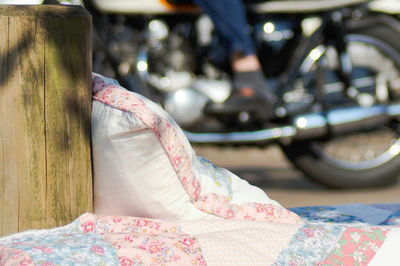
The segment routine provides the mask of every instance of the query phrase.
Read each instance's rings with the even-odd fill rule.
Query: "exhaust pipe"
[[[390,115],[388,113],[389,106],[379,105],[368,107],[347,107],[330,110],[325,113],[311,113],[297,116],[292,120],[297,132],[294,138],[299,139],[304,139],[322,136],[328,134],[341,134],[368,128],[378,124],[386,123],[390,119]],[[395,113],[397,109],[393,108]]]
[[[290,138],[295,139],[306,139],[324,136],[327,134],[340,134],[368,128],[378,124],[382,124],[393,118],[400,118],[400,103],[389,105],[376,105],[369,107],[344,107],[331,110],[324,113],[320,112],[305,114],[294,117],[292,124],[286,126],[255,131],[243,132],[219,133],[200,133],[184,132],[190,141],[194,143],[249,143],[271,141],[278,139]]]
[[[280,127],[267,129],[256,131],[241,132],[221,133],[195,133],[184,131],[185,134],[190,142],[195,143],[225,143],[238,144],[260,142],[270,141],[278,139],[287,138],[292,138],[296,133],[295,127],[291,126]]]

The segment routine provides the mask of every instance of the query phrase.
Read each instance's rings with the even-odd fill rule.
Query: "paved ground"
[[[216,165],[227,168],[241,177],[247,180],[251,183],[260,187],[272,198],[280,202],[283,206],[288,207],[315,205],[330,205],[350,203],[377,203],[400,202],[400,181],[390,187],[352,190],[330,190],[309,181],[287,161],[277,146],[272,146],[263,150],[255,148],[250,149],[216,148],[209,146],[195,147],[196,152],[201,155],[214,162]]]

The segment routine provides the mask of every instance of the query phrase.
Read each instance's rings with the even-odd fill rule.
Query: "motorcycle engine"
[[[193,23],[177,23],[176,25],[170,26],[161,20],[156,19],[149,22],[147,36],[147,49],[143,50],[143,55],[138,57],[147,60],[146,64],[145,73],[138,69],[151,85],[163,94],[161,101],[165,109],[181,126],[190,127],[194,125],[204,118],[203,110],[208,101],[223,102],[230,94],[231,86],[229,81],[206,78],[201,78],[198,74],[199,62],[197,57],[196,59],[197,40],[191,36]]]

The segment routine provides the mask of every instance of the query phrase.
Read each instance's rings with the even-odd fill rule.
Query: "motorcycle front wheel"
[[[288,159],[310,179],[329,187],[338,188],[373,187],[391,184],[396,181],[400,173],[400,120],[393,119],[389,124],[379,125],[366,131],[353,133],[321,139],[317,139],[302,141],[294,141],[289,144],[281,146]],[[361,26],[351,29],[346,36],[346,41],[354,72],[369,72],[368,77],[357,77],[358,82],[370,82],[374,85],[373,98],[377,101],[386,95],[385,102],[396,101],[400,100],[400,32],[381,24],[378,19],[369,18],[369,23],[365,23]]]

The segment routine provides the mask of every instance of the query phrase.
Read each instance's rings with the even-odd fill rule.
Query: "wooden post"
[[[0,236],[33,228],[47,228],[66,224],[85,212],[92,211],[92,178],[90,144],[91,78],[91,17],[85,9],[79,6],[0,6]]]

